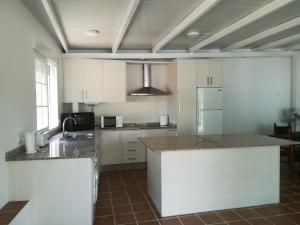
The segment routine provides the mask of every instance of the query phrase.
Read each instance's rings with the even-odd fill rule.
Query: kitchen
[[[91,1],[5,0],[0,3],[1,42],[0,85],[1,106],[0,153],[0,209],[0,224],[96,224],[260,224],[299,224],[298,179],[294,174],[293,179],[287,179],[286,164],[279,164],[280,146],[298,144],[294,141],[267,137],[273,133],[273,123],[286,124],[299,108],[300,91],[299,82],[299,2],[291,0],[230,1],[226,0],[153,1],[141,0],[114,1],[96,0]],[[297,120],[292,120],[293,132],[299,131]],[[159,177],[164,178],[160,191],[156,185]],[[7,204],[18,204],[19,214]],[[199,194],[199,189],[211,197],[204,200],[205,196]],[[76,123],[71,119],[63,120],[71,115],[75,118]],[[210,171],[207,176],[199,171]],[[31,145],[29,140],[34,138],[35,144]],[[175,12],[166,15],[167,9]],[[217,196],[232,197],[226,200]],[[205,185],[195,182],[205,180]],[[37,132],[45,134],[33,136]],[[250,219],[246,214],[253,214]]]

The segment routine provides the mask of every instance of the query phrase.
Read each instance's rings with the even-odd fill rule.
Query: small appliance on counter
[[[25,131],[24,138],[25,136],[25,141],[26,153],[35,153],[36,151],[36,141],[35,132],[32,131],[28,132],[30,131],[26,132]]]
[[[93,130],[95,127],[95,117],[94,113],[90,112],[85,112],[83,113],[65,113],[61,114],[61,130],[62,128],[64,119],[68,117],[71,117],[75,119],[76,123],[76,124],[72,121],[74,120],[67,120],[65,124],[65,130],[71,132],[78,131]]]
[[[37,132],[36,135],[36,146],[39,148],[46,146],[49,142],[49,132],[47,131],[39,131],[41,132]]]
[[[160,127],[167,127],[169,124],[169,116],[167,115],[161,115],[160,118]]]
[[[114,128],[112,127],[118,128],[123,127],[123,117],[121,116],[101,116],[101,128]]]

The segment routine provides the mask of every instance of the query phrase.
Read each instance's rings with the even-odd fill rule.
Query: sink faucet
[[[74,122],[76,126],[76,121],[73,117],[69,116],[70,117],[66,117],[63,121],[63,137],[66,137],[67,136],[67,132],[65,132],[65,124],[67,120],[72,119]]]

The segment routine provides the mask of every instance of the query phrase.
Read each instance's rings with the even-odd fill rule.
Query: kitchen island
[[[140,141],[147,146],[147,159],[148,191],[151,198],[162,217],[185,214],[210,211],[278,203],[280,189],[279,185],[280,179],[280,146],[298,144],[297,142],[258,135],[237,135],[182,136],[171,137],[141,138]]]

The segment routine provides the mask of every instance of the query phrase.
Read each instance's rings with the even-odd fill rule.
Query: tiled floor
[[[95,223],[94,225],[119,225],[123,224],[130,225],[203,225],[207,224],[230,225],[291,225],[300,224],[300,180],[286,181],[281,181],[281,203],[276,205],[271,205],[260,207],[246,208],[222,211],[179,216],[168,218],[161,218],[155,209],[147,195],[147,179],[145,170],[127,170],[129,171],[110,172],[101,174],[99,191],[100,195],[97,205]]]

